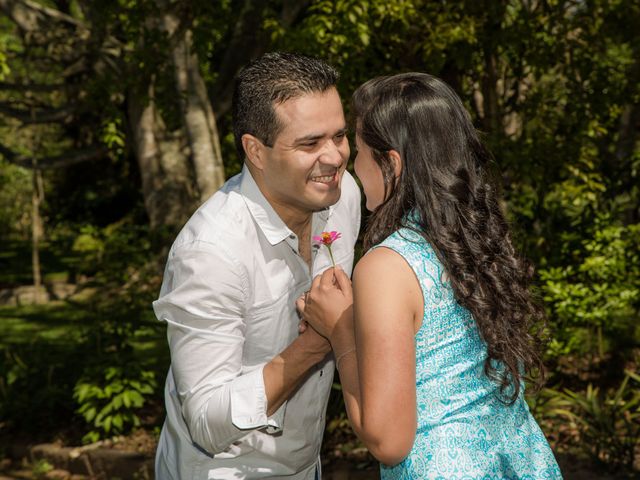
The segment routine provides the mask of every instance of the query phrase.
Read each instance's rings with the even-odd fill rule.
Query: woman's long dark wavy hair
[[[488,163],[493,159],[481,142],[468,113],[456,93],[440,79],[424,73],[406,73],[393,76],[375,78],[365,83],[354,93],[352,109],[358,134],[363,142],[372,149],[373,157],[382,170],[385,187],[385,200],[370,216],[364,238],[365,250],[378,243],[400,227],[412,227],[406,218],[410,212],[419,232],[431,244],[448,275],[457,301],[472,313],[489,353],[484,366],[485,374],[500,385],[500,391],[507,402],[514,402],[520,392],[522,379],[526,375],[539,387],[543,382],[544,370],[539,353],[539,337],[532,329],[544,323],[544,310],[532,297],[529,289],[533,274],[532,266],[515,252],[506,219],[500,207],[500,194],[489,178]],[[404,163],[398,180],[388,153],[391,149],[397,151]]]

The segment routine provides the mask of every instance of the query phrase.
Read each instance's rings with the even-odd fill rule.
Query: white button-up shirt
[[[326,407],[333,379],[334,365],[332,354],[316,366],[295,393],[273,416],[267,417],[267,401],[263,378],[263,366],[285,349],[297,336],[299,320],[294,302],[310,285],[312,278],[331,265],[326,246],[312,248],[312,271],[298,253],[298,239],[279,217],[260,191],[246,166],[242,173],[232,178],[194,214],[179,234],[170,251],[159,298],[153,305],[157,319],[166,322],[171,355],[171,367],[166,380],[165,397],[167,416],[160,438],[156,458],[156,477],[160,480],[283,478],[313,480],[324,429]],[[360,225],[360,193],[352,177],[345,171],[342,181],[340,200],[330,208],[313,214],[312,235],[336,229],[343,236],[331,246],[335,260],[350,274],[353,262],[353,249]]]

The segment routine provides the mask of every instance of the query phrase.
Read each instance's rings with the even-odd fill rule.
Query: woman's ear
[[[257,169],[262,170],[264,161],[264,146],[260,140],[251,134],[243,134],[241,138],[242,143],[246,158],[249,163]]]
[[[393,164],[394,170],[394,175],[397,180],[400,176],[403,168],[403,162],[401,157],[399,153],[395,150],[391,150],[387,153]]]

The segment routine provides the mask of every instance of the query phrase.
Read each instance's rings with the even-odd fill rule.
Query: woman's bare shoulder
[[[353,279],[354,294],[361,298],[365,297],[368,301],[377,304],[394,304],[399,308],[419,309],[422,303],[421,288],[414,272],[402,255],[392,249],[384,247],[378,247],[366,253],[357,264],[354,270]]]

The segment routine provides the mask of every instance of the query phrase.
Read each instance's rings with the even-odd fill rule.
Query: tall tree
[[[283,22],[293,22],[306,3],[286,1],[275,7],[268,2],[245,2],[239,11],[227,3],[198,6],[170,0],[74,2],[55,2],[56,8],[28,0],[0,0],[0,9],[12,23],[19,48],[9,54],[7,62],[10,72],[6,81],[0,85],[0,115],[15,128],[29,128],[35,125],[51,125],[49,141],[58,145],[46,152],[32,152],[27,145],[16,142],[0,143],[0,154],[13,163],[30,168],[35,154],[40,169],[61,168],[114,155],[113,149],[129,148],[137,160],[145,207],[152,226],[180,224],[195,207],[214,192],[224,181],[225,175],[216,119],[208,94],[213,94],[224,115],[228,111],[233,78],[240,67],[267,48],[269,38],[260,24],[268,14]],[[194,43],[194,35],[203,36],[203,25],[214,28],[206,34],[230,40],[230,49],[206,39],[199,48]],[[219,74],[203,73],[201,55],[220,57]],[[105,125],[115,126],[123,140],[114,145],[102,135]]]

